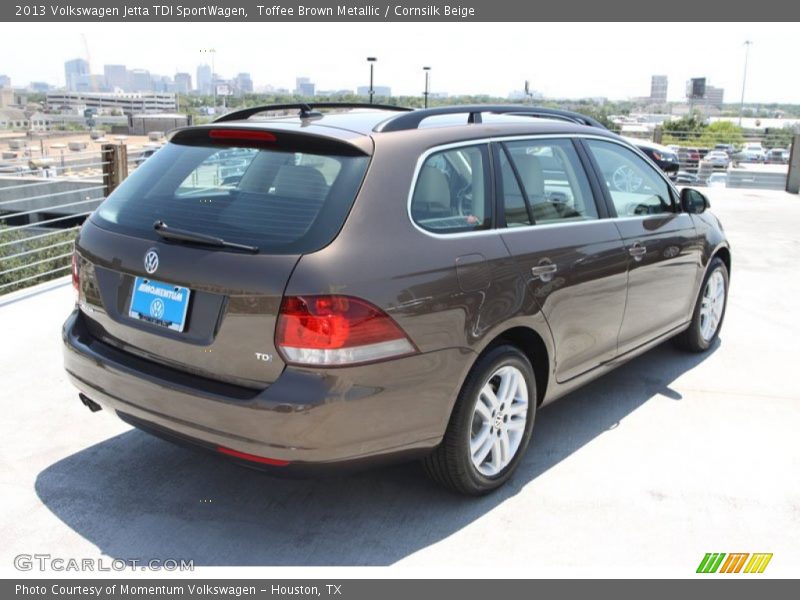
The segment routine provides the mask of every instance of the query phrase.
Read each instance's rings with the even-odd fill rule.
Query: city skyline
[[[216,74],[226,80],[234,80],[247,73],[256,92],[268,85],[293,91],[297,77],[307,76],[318,90],[357,89],[368,84],[367,55],[376,55],[375,86],[389,86],[396,95],[421,95],[423,83],[422,66],[431,64],[431,93],[482,94],[504,97],[522,88],[526,78],[536,92],[550,98],[578,98],[601,97],[618,100],[648,96],[652,74],[666,75],[669,80],[668,102],[684,101],[683,82],[692,77],[708,77],[717,88],[724,88],[729,103],[740,96],[745,39],[752,39],[746,102],[757,103],[777,102],[800,103],[800,81],[786,76],[784,62],[777,58],[790,55],[791,26],[770,23],[768,36],[763,24],[645,24],[603,25],[602,40],[582,35],[583,24],[460,24],[415,24],[414,47],[408,45],[408,30],[393,23],[358,25],[359,35],[345,36],[335,49],[322,48],[319,34],[323,24],[281,24],[280,29],[268,24],[233,24],[225,28],[194,23],[189,28],[181,24],[147,24],[152,35],[164,41],[156,48],[118,43],[143,25],[111,23],[81,25],[68,34],[58,27],[44,33],[53,41],[45,50],[27,45],[18,60],[0,67],[0,73],[10,76],[15,87],[42,80],[57,86],[65,86],[64,62],[87,56],[80,30],[84,32],[90,48],[91,74],[104,74],[104,66],[121,65],[171,78],[177,73],[191,74],[193,87],[198,87],[197,67],[210,61],[199,49],[213,47]],[[653,52],[654,33],[675,35],[677,28],[702,31],[709,53],[701,46],[666,41],[663,50]],[[27,23],[1,37],[0,46],[8,54],[18,42],[31,37]],[[487,53],[482,50],[491,44],[474,44],[480,37],[486,42],[498,41],[501,53]],[[267,30],[271,33],[256,41],[248,34]],[[286,50],[291,44],[298,45],[297,34],[302,31],[301,47]],[[36,30],[51,29],[51,23],[36,24]],[[426,32],[434,32],[447,43],[432,39]],[[336,26],[355,31],[356,23]],[[626,35],[609,35],[609,31],[624,30]],[[268,60],[273,53],[281,59]],[[649,49],[642,51],[645,38]],[[596,37],[598,25],[591,25]]]

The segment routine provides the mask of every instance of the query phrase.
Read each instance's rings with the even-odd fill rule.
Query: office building
[[[106,87],[112,92],[129,90],[128,71],[125,65],[104,65],[104,74]]]
[[[175,74],[174,81],[174,92],[182,94],[187,94],[191,93],[192,89],[192,78],[190,74],[184,72],[180,72]]]
[[[253,82],[249,73],[239,73],[235,78],[233,82],[239,94],[248,94],[253,93]]]
[[[198,65],[196,74],[197,88],[198,93],[203,94],[212,94],[212,71],[210,66],[206,64]]]
[[[90,76],[89,65],[87,61],[80,58],[78,58],[64,62],[65,76],[65,83],[67,91],[74,91],[85,85],[88,77]]]
[[[653,75],[651,78],[651,86],[649,99],[652,104],[666,104],[667,100],[668,86],[668,77],[665,75]]]

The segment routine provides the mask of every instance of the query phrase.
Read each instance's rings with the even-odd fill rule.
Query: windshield
[[[222,238],[227,242],[257,246],[262,252],[291,254],[311,252],[325,246],[335,237],[345,220],[365,173],[369,159],[365,156],[308,153],[269,148],[184,144],[172,142],[140,165],[105,201],[92,216],[92,221],[101,227],[154,240],[160,239],[152,227],[156,221],[163,221],[171,227]]]

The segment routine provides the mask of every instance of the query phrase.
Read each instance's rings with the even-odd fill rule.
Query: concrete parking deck
[[[81,405],[62,371],[60,326],[74,302],[69,284],[0,306],[2,415],[0,570],[10,576],[15,554],[43,552],[62,557],[161,558],[194,559],[196,565],[382,565],[400,563],[445,576],[447,567],[475,566],[474,576],[490,576],[514,570],[518,576],[547,575],[554,569],[603,569],[604,574],[630,577],[652,572],[682,577],[692,575],[705,552],[773,552],[767,574],[796,576],[800,557],[800,386],[798,380],[800,349],[800,198],[785,193],[710,189],[713,210],[722,218],[734,249],[729,308],[719,343],[706,356],[686,355],[665,344],[540,412],[532,445],[512,483],[489,498],[463,499],[436,488],[414,464],[321,481],[282,481],[162,441],[129,428],[106,412],[92,414]]]

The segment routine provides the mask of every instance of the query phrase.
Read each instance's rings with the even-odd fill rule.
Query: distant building
[[[153,82],[149,71],[144,69],[134,69],[129,72],[129,91],[134,92],[142,92],[151,91],[153,88]]]
[[[377,97],[391,97],[391,86],[373,86],[374,96]],[[369,86],[359,86],[357,89],[357,95],[362,96],[369,96]]]
[[[5,75],[0,75],[0,88],[10,88],[11,86],[11,78]]]
[[[104,65],[104,72],[105,82],[108,89],[113,92],[118,91],[129,91],[129,82],[128,71],[125,65]]]
[[[13,89],[9,87],[0,87],[0,108],[7,108],[15,104],[15,100],[14,93]]]
[[[198,93],[206,95],[212,93],[212,71],[210,66],[206,64],[198,65],[196,75],[197,88]]]
[[[155,75],[151,75],[151,81],[152,83],[151,90],[157,92],[167,92],[171,93],[175,91],[174,87],[174,83],[171,77],[167,76]]]
[[[79,89],[80,85],[84,83],[86,77],[90,76],[89,64],[86,60],[79,58],[64,62],[66,90],[71,91],[75,91]]]
[[[651,78],[651,83],[649,100],[653,104],[666,104],[667,100],[668,86],[668,77],[665,75],[653,75]]]
[[[15,108],[0,108],[0,129],[8,129],[27,130],[29,126],[29,122],[23,110]]]
[[[706,105],[717,108],[722,108],[724,99],[724,89],[708,85],[706,87],[706,93],[704,99],[703,99]]]
[[[192,78],[190,74],[184,72],[180,72],[175,74],[174,81],[174,89],[176,93],[185,94],[191,93],[192,89]]]
[[[40,82],[36,81],[29,84],[28,88],[31,92],[38,93],[45,93],[50,90],[51,87],[49,83],[45,82]]]
[[[239,94],[248,94],[253,93],[254,85],[253,87],[253,82],[249,73],[239,73],[234,80],[234,84]]]
[[[297,95],[311,97],[315,95],[315,84],[307,77],[296,77],[296,84],[294,92]]]
[[[119,110],[125,114],[152,113],[171,113],[177,111],[177,100],[174,93],[161,93],[149,92],[127,93],[65,92],[47,92],[46,97],[46,105],[49,110],[75,109],[80,107],[93,108],[99,111],[108,111]]]

